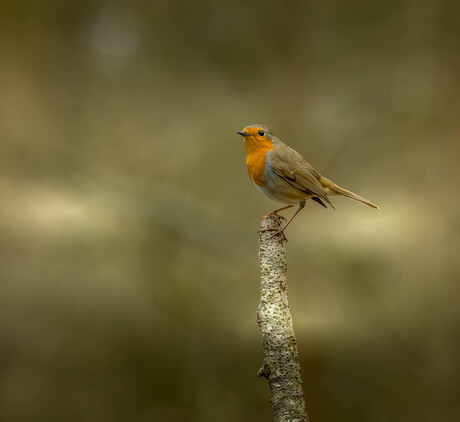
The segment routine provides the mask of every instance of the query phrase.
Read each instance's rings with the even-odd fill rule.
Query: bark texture
[[[296,340],[289,308],[286,279],[287,265],[285,245],[281,235],[273,236],[273,231],[260,232],[259,239],[259,256],[261,271],[261,299],[257,314],[257,320],[260,328],[264,353],[264,362],[257,376],[267,378],[270,390],[271,400],[275,422],[308,422],[306,404],[302,385],[301,372]],[[264,216],[261,223],[261,229],[282,227],[282,219],[276,216]]]

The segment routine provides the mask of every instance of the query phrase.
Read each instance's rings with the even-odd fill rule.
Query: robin
[[[379,207],[366,199],[339,186],[330,180],[322,176],[298,153],[282,142],[271,133],[270,129],[262,125],[252,125],[236,132],[243,137],[246,153],[246,164],[249,176],[256,188],[270,198],[287,206],[272,211],[269,215],[278,215],[277,212],[290,208],[298,203],[298,208],[290,219],[279,229],[268,229],[275,230],[274,235],[282,233],[300,211],[304,208],[307,199],[311,199],[326,208],[330,207],[334,208],[328,196],[340,195],[362,203],[379,210]]]

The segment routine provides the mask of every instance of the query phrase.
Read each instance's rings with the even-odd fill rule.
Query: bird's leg
[[[294,214],[284,226],[276,231],[274,234],[275,235],[279,234],[280,233],[284,233],[284,231],[287,227],[301,210],[305,207],[305,201],[303,201],[299,203],[299,207]]]
[[[276,216],[276,217],[284,219],[286,221],[287,221],[285,217],[281,215],[277,214],[280,211],[293,207],[295,205],[288,205],[279,209],[274,210],[268,214],[264,216],[264,219],[269,217],[272,216]],[[268,229],[258,230],[257,234],[258,233],[266,231],[270,231],[277,230],[279,229],[270,228]],[[284,236],[284,232],[283,234],[284,240],[288,241],[286,240],[288,239]]]
[[[282,218],[286,220],[287,219],[283,216],[276,214],[280,211],[293,207],[293,205],[290,205],[277,209],[271,212],[264,217],[276,216]]]
[[[275,236],[279,234],[283,234],[283,239],[287,241],[287,239],[284,233],[284,231],[287,227],[292,221],[295,217],[305,206],[305,201],[303,201],[299,203],[299,207],[294,214],[284,226],[279,229],[270,228],[262,230],[260,231],[274,231],[273,236]],[[287,207],[286,207],[282,209],[289,208]]]

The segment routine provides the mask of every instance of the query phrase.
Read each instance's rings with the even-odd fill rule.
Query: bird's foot
[[[273,211],[268,214],[264,215],[264,219],[266,219],[270,217],[275,216],[284,220],[287,221],[287,219],[283,216],[277,213],[278,210],[275,210]]]
[[[280,234],[282,235],[282,240],[286,242],[288,241],[288,240],[284,232],[285,226],[282,226],[284,227],[278,229],[274,228],[271,228],[261,229],[257,232],[260,233],[268,231],[272,231],[274,232],[271,237],[274,237]]]

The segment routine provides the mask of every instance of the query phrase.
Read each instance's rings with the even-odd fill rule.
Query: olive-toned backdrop
[[[271,413],[267,384],[255,376],[263,357],[255,315],[259,299],[257,237],[260,216],[278,206],[258,193],[247,178],[242,140],[235,132],[248,124],[262,123],[306,157],[323,174],[381,206],[379,212],[343,198],[334,198],[335,212],[310,203],[288,229],[289,292],[311,421],[452,421],[460,419],[459,355],[460,305],[460,141],[460,2],[411,0],[382,2],[323,0],[283,2],[211,1],[0,1],[0,420],[5,422],[270,421]]]

